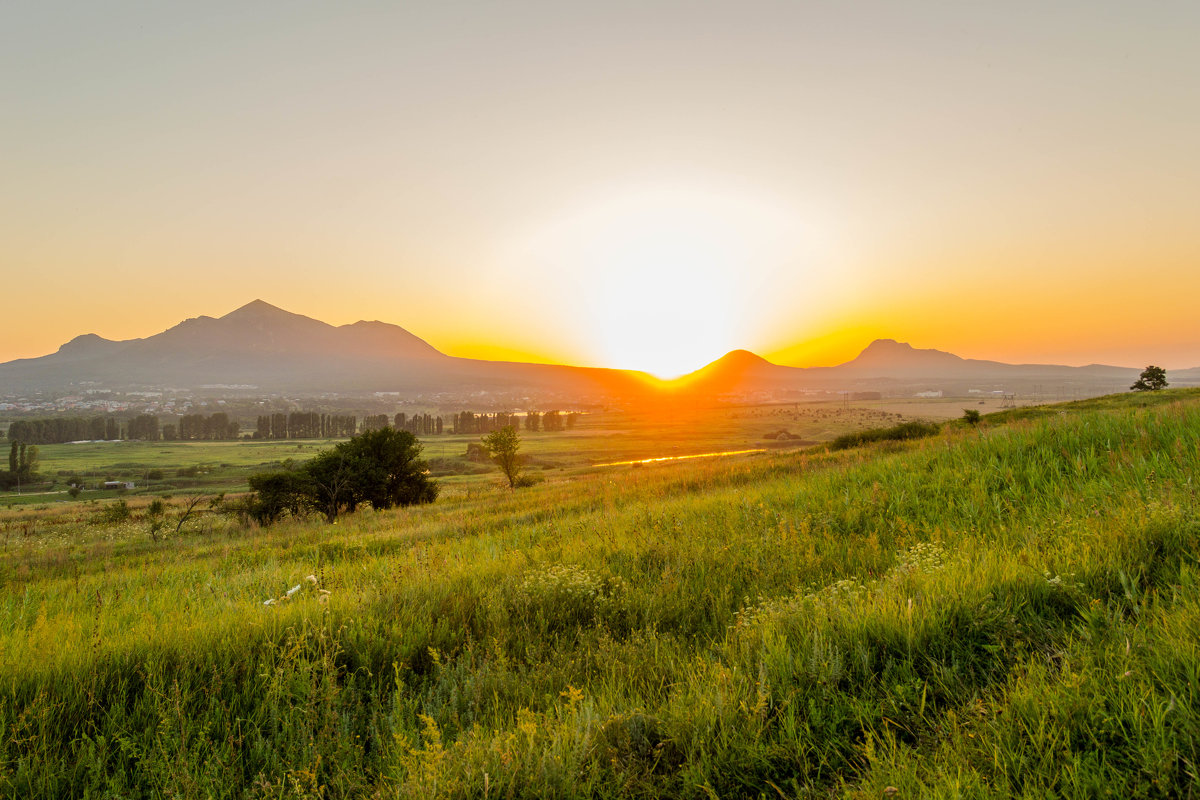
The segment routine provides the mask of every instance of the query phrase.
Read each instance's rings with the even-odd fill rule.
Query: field
[[[141,503],[127,521],[100,523],[102,504],[50,503],[1,511],[4,555],[0,565],[0,792],[10,797],[784,797],[1189,797],[1200,791],[1200,521],[1196,479],[1200,458],[1200,390],[1174,390],[994,413],[976,427],[953,421],[937,437],[837,451],[765,447],[762,433],[783,428],[816,442],[845,431],[846,421],[789,408],[748,409],[708,425],[638,422],[528,438],[547,482],[512,493],[490,475],[457,475],[434,505],[256,528],[211,509],[155,542]],[[598,461],[736,449],[742,442],[766,453],[596,469]],[[221,462],[230,470],[278,460],[291,451],[236,447]],[[855,425],[896,413],[867,407]]]
[[[835,403],[710,408],[636,413],[620,412],[586,415],[574,431],[523,433],[523,452],[529,457],[531,469],[537,474],[578,473],[598,464],[617,461],[756,448],[794,448],[834,438],[849,429],[890,424],[905,418],[942,418],[961,415],[960,403],[901,403],[896,410],[881,410],[877,404],[854,404],[845,408]],[[276,468],[285,461],[301,462],[332,446],[337,440],[247,441],[225,442],[154,442],[124,441],[46,445],[40,446],[41,474],[51,481],[0,495],[0,503],[16,505],[67,503],[66,483],[75,475],[90,487],[108,479],[135,482],[132,497],[246,491],[248,475]],[[466,461],[467,443],[479,441],[480,436],[447,434],[422,438],[432,472],[450,488],[494,482],[495,469]],[[119,496],[117,492],[88,489],[82,499],[107,500]],[[765,439],[763,435],[787,429],[796,439]]]

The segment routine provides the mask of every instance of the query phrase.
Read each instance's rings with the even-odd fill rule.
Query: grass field
[[[97,506],[74,504],[0,511],[0,792],[9,797],[1188,797],[1200,790],[1200,594],[1197,468],[1200,464],[1200,390],[1176,390],[993,414],[976,428],[954,422],[935,437],[838,451],[784,450],[720,459],[588,470],[587,431],[577,454],[568,438],[530,438],[535,457],[563,462],[542,485],[512,493],[480,475],[429,506],[253,528],[209,510],[160,542],[150,540],[142,510],[120,524],[96,524]],[[747,410],[752,426],[699,439],[635,434],[598,451],[638,455],[646,445],[717,450],[783,424]]]
[[[910,418],[945,417],[954,404],[915,403],[899,406],[900,411],[884,411],[868,403],[844,407],[829,402],[806,405],[760,406],[584,415],[576,430],[557,432],[523,433],[523,450],[535,475],[550,471],[587,471],[592,465],[608,462],[752,448],[793,448],[830,439],[846,431]],[[0,504],[33,505],[71,502],[65,490],[69,476],[79,476],[89,487],[105,480],[134,481],[133,496],[191,493],[244,492],[251,474],[276,468],[288,459],[299,463],[334,445],[337,440],[243,441],[225,442],[157,442],[123,441],[44,445],[40,447],[41,473],[47,480],[21,491],[0,494]],[[489,465],[472,464],[465,459],[468,442],[478,442],[481,436],[445,434],[421,439],[433,473],[452,487],[492,482],[495,472]],[[119,495],[115,491],[87,490],[84,499],[111,500]],[[766,440],[763,435],[787,428],[797,439]]]

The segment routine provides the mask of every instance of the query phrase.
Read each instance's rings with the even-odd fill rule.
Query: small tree
[[[964,409],[962,420],[968,424],[973,425],[978,425],[981,420],[981,413],[976,409]]]
[[[1138,379],[1130,388],[1134,391],[1156,391],[1164,388],[1168,385],[1165,369],[1154,365],[1150,365],[1142,371]]]
[[[482,439],[482,443],[509,482],[511,488],[515,488],[520,478],[520,469],[521,459],[518,453],[520,446],[520,437],[515,427],[510,425],[497,430]]]

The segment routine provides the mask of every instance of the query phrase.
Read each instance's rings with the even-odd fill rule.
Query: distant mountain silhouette
[[[329,392],[398,391],[407,392],[518,391],[524,389],[543,395],[591,397],[639,392],[653,380],[645,374],[615,370],[486,361],[449,357],[400,326],[371,320],[336,327],[256,300],[221,317],[198,316],[145,339],[113,341],[92,334],[76,337],[51,355],[0,364],[0,385],[7,391],[61,390],[86,384],[112,388],[151,387],[193,388],[217,385],[252,386],[263,392]]]
[[[980,392],[1035,392],[1045,395],[1089,395],[1126,390],[1140,369],[1102,365],[1079,366],[1016,364],[965,358],[937,349],[920,349],[892,339],[874,340],[853,360],[833,367],[798,368],[776,365],[746,350],[736,350],[680,379],[678,391],[717,396],[730,395],[776,394],[790,390],[861,391],[875,390],[896,393],[924,390],[942,390],[950,394],[965,394],[974,389]],[[1200,368],[1172,371],[1169,376],[1175,385],[1200,384]]]
[[[922,389],[1014,391],[1043,386],[1094,394],[1127,389],[1139,370],[1113,366],[1016,365],[972,359],[887,339],[872,341],[855,359],[835,367],[799,368],[776,365],[747,350],[735,350],[675,382],[663,382],[643,373],[620,370],[452,358],[400,326],[373,320],[335,326],[255,300],[221,317],[198,316],[145,339],[114,341],[92,334],[79,335],[50,355],[0,364],[0,389],[5,393],[75,390],[83,386],[114,389],[240,386],[260,394],[299,393],[401,392],[406,394],[499,395],[541,402],[680,397],[726,399],[764,395],[784,397],[791,393],[877,389],[895,392]],[[1173,385],[1200,383],[1200,368],[1168,373]]]
[[[898,342],[892,339],[879,339],[872,342],[851,362],[841,365],[842,369],[871,373],[882,377],[895,374],[915,372],[928,375],[930,371],[941,372],[960,368],[967,361],[956,355],[935,349],[917,349],[906,343]]]

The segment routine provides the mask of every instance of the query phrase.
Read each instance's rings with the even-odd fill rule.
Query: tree
[[[359,504],[370,503],[373,508],[380,509],[435,501],[438,491],[437,484],[428,477],[426,463],[420,459],[421,446],[412,433],[385,427],[364,433],[323,452],[297,470],[256,474],[249,479],[255,494],[246,507],[247,513],[262,524],[269,524],[288,512],[297,516],[308,511],[319,511],[331,524],[342,512],[353,512]]]
[[[495,431],[483,438],[482,443],[509,482],[511,488],[515,488],[520,478],[520,471],[521,459],[518,453],[520,446],[520,438],[515,427],[510,425]]]
[[[37,472],[39,464],[39,451],[37,445],[30,445],[27,449],[23,444],[21,450],[22,458],[22,462],[20,466],[21,477],[24,479],[31,479]]]
[[[325,515],[327,522],[332,523],[342,511],[353,512],[357,505],[352,492],[353,475],[349,464],[344,455],[336,449],[324,451],[311,461],[304,465],[303,472],[312,485],[308,497],[308,504]]]
[[[962,420],[963,421],[971,425],[978,425],[981,420],[981,413],[976,409],[964,409]]]
[[[314,485],[307,474],[299,471],[283,470],[276,472],[254,474],[249,479],[249,486],[256,496],[245,508],[247,513],[261,525],[270,525],[288,512],[294,516],[301,516],[311,505],[310,498],[314,493]]]
[[[1138,379],[1130,388],[1134,391],[1156,391],[1164,388],[1168,385],[1165,369],[1154,365],[1150,365],[1141,373]]]
[[[376,510],[419,503],[433,502],[437,495],[437,485],[427,476],[427,463],[419,458],[423,448],[413,433],[385,427],[364,433],[334,447],[347,460],[352,476],[351,486],[352,504],[369,502]]]

